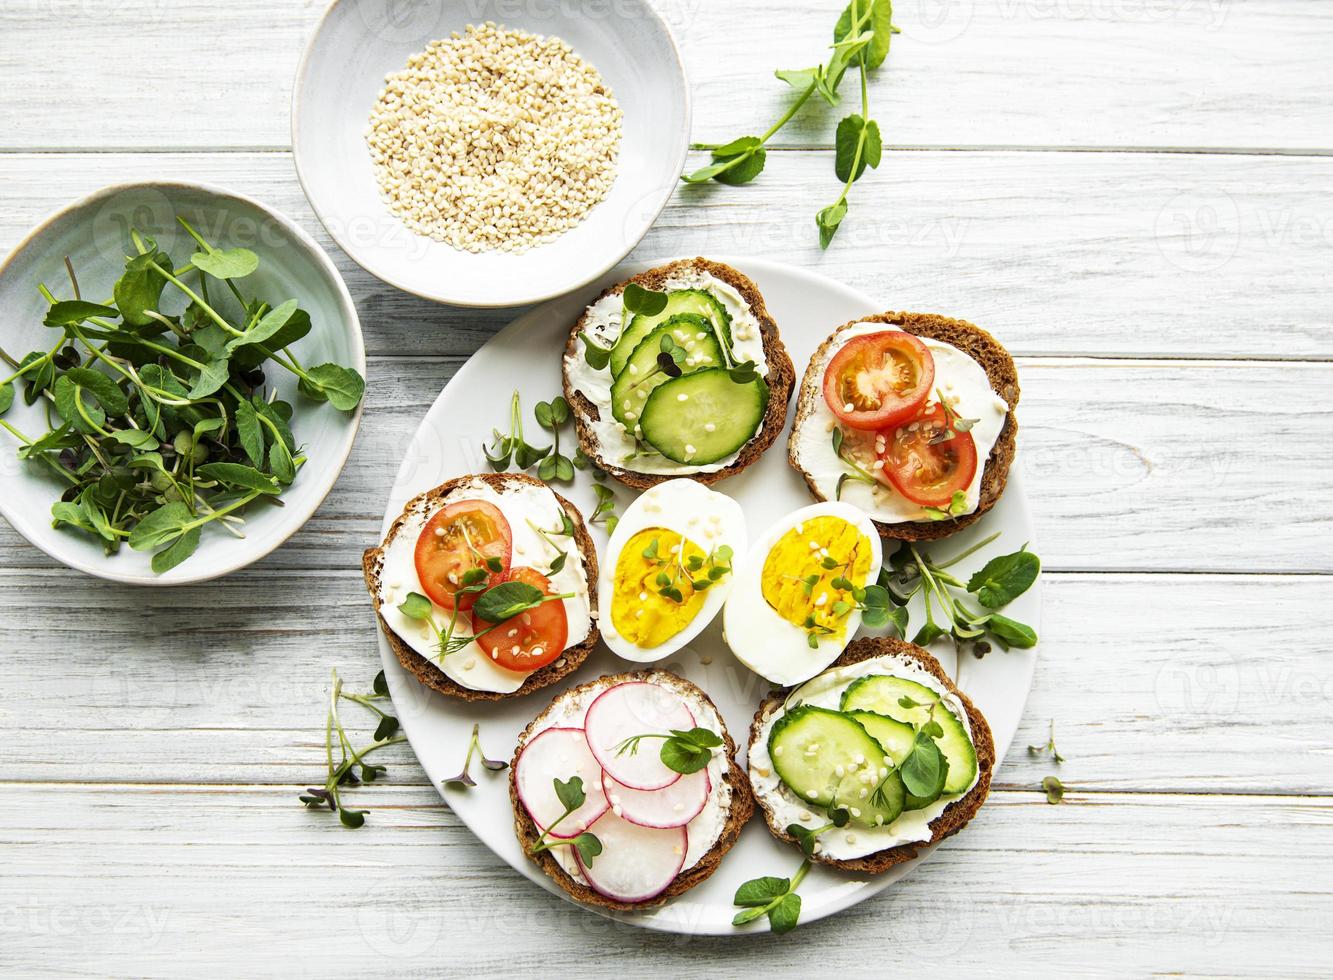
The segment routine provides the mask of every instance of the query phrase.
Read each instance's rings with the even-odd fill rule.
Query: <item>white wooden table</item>
[[[871,95],[889,147],[880,168],[856,187],[850,218],[827,254],[815,246],[814,202],[834,196],[828,122],[817,110],[779,137],[766,174],[750,188],[680,192],[635,255],[752,254],[816,268],[904,308],[959,314],[993,329],[1019,358],[1023,381],[1021,462],[1047,573],[1041,660],[1023,727],[980,819],[890,893],[782,939],[689,940],[616,926],[547,895],[501,864],[447,811],[406,750],[390,760],[390,781],[357,795],[374,813],[357,833],[298,805],[295,793],[321,773],[323,703],[331,666],[364,687],[379,667],[357,556],[375,537],[398,455],[424,410],[461,362],[514,313],[445,310],[396,292],[361,272],[330,243],[302,198],[288,150],[288,90],[303,43],[322,9],[318,0],[8,0],[0,6],[0,249],[56,207],[115,179],[179,176],[230,185],[293,215],[329,247],[358,301],[370,354],[368,406],[356,453],[336,489],[308,527],[271,558],[220,583],[166,592],[117,587],[64,570],[0,527],[0,972],[9,975],[471,975],[706,976],[925,974],[1328,976],[1333,955],[1333,663],[1324,631],[1333,599],[1333,193],[1333,2],[1281,0],[901,0],[895,19],[904,30]],[[785,98],[771,71],[817,61],[839,3],[664,1],[693,79],[696,139],[719,140],[763,128]],[[1067,802],[1050,807],[1037,787],[1054,765],[1027,756],[1055,719]]]

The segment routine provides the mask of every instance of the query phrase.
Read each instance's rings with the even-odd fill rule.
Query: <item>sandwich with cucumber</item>
[[[689,258],[654,268],[606,290],[573,324],[563,356],[564,393],[574,413],[581,450],[601,468],[630,487],[645,488],[668,479],[686,476],[709,485],[745,469],[775,441],[783,426],[796,373],[755,283],[734,268],[702,258]]]
[[[830,669],[790,691],[776,692],[762,703],[752,724],[748,763],[752,790],[775,837],[800,844],[815,836],[810,858],[816,862],[856,872],[877,873],[915,857],[920,850],[962,830],[988,796],[996,752],[989,725],[975,705],[951,680],[935,658],[919,646],[889,638],[867,636],[852,643]]]
[[[817,500],[838,500],[856,506],[872,518],[882,539],[915,541],[943,538],[974,523],[1001,498],[1014,455],[1017,429],[1015,411],[1021,391],[1012,357],[992,335],[971,323],[932,314],[890,312],[861,318],[838,327],[815,353],[805,373],[789,443],[789,459]]]

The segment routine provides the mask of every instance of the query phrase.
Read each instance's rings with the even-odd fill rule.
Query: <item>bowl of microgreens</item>
[[[136,584],[181,584],[212,579],[252,563],[278,547],[311,517],[334,484],[350,452],[360,420],[366,359],[357,313],[342,278],[321,248],[292,221],[252,200],[219,188],[173,182],[109,186],[53,215],[26,237],[0,267],[0,307],[6,314],[0,366],[0,513],[29,541],[61,563],[99,577]]]

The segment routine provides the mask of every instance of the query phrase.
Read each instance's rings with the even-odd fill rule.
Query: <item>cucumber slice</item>
[[[768,384],[759,376],[744,384],[732,381],[726,368],[706,368],[661,384],[648,397],[639,420],[643,439],[665,457],[683,464],[704,465],[726,458],[755,437],[766,411],[769,395]]]
[[[854,710],[847,713],[865,728],[868,733],[879,743],[884,752],[896,767],[901,765],[911,751],[915,741],[915,731],[912,726],[877,713],[863,710]]]
[[[919,726],[932,716],[944,731],[936,740],[948,763],[948,779],[943,788],[943,793],[953,795],[966,791],[977,775],[977,761],[975,748],[962,721],[942,703],[931,713],[928,706],[940,701],[938,694],[926,686],[904,678],[882,675],[871,675],[852,682],[843,694],[840,705],[843,710],[855,714],[859,711],[874,712],[910,726]],[[924,706],[905,708],[899,702],[903,695]],[[902,762],[886,744],[885,749],[898,765]]]
[[[731,318],[719,300],[708,292],[699,289],[673,290],[668,293],[666,305],[660,313],[650,316],[640,314],[633,316],[625,326],[612,349],[610,360],[610,369],[613,377],[619,378],[635,349],[649,333],[674,315],[685,313],[703,316],[712,323],[716,336],[727,352],[731,349]]]
[[[647,398],[657,387],[671,379],[669,375],[657,371],[663,336],[670,336],[678,346],[686,348],[692,364],[681,365],[684,371],[723,365],[723,356],[710,321],[704,317],[693,314],[678,314],[669,318],[646,335],[634,350],[622,371],[611,386],[612,414],[631,434],[635,432]]]
[[[870,766],[876,770],[889,764],[880,746],[859,723],[843,713],[813,706],[802,705],[789,711],[774,724],[768,739],[768,750],[778,777],[801,799],[813,806],[828,807],[834,803],[836,793],[840,803],[845,803],[847,795],[857,781],[857,774]],[[843,768],[842,777],[836,772]]]

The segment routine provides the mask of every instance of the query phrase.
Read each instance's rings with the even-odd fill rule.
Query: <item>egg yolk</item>
[[[841,636],[848,613],[856,603],[851,593],[834,587],[833,580],[841,578],[860,587],[869,579],[872,544],[856,526],[838,517],[820,516],[788,530],[769,552],[762,571],[761,587],[765,600],[784,620],[804,629],[816,628],[822,635]]]
[[[699,546],[673,531],[661,527],[642,530],[631,537],[620,553],[615,570],[611,613],[613,626],[620,635],[636,646],[649,649],[660,645],[686,628],[699,613],[705,598],[704,592],[693,590],[690,573],[684,567],[691,557],[706,558],[706,553]],[[662,594],[664,589],[678,591],[681,599]]]

